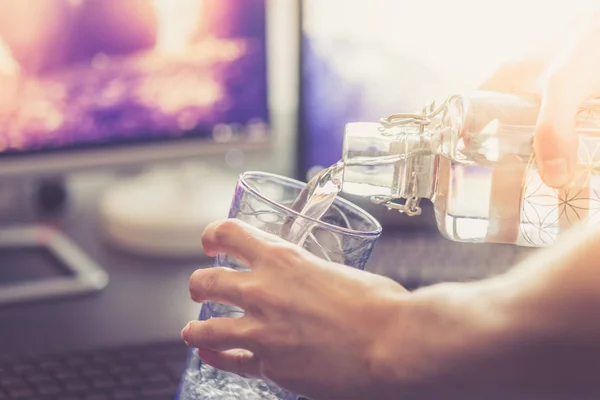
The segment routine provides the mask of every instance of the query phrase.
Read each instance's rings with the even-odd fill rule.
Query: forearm
[[[597,375],[600,365],[600,319],[597,315],[600,308],[600,273],[596,264],[600,264],[600,232],[575,232],[555,247],[543,250],[505,275],[479,282],[464,284],[442,284],[420,290],[404,300],[402,344],[411,343],[411,348],[404,351],[403,357],[412,360],[405,353],[413,354],[415,382],[411,382],[413,398],[478,399],[579,399],[578,393],[600,393],[600,380]],[[395,369],[390,358],[388,366],[390,373]],[[394,372],[406,373],[405,369],[399,368]],[[395,375],[399,382],[407,377]]]
[[[499,365],[505,372],[507,380],[520,383],[524,389],[547,390],[557,398],[578,399],[576,391],[600,394],[600,381],[598,375],[600,361],[600,230],[586,228],[574,230],[554,247],[540,252],[491,285],[496,285],[494,303],[504,322],[502,329],[496,333],[497,340],[506,344],[505,353],[499,355]]]

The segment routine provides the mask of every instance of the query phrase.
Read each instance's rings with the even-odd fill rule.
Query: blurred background
[[[343,126],[345,122],[358,120],[375,121],[393,113],[420,110],[424,104],[455,94],[476,89],[503,64],[545,50],[551,40],[573,20],[598,9],[597,2],[586,0],[544,2],[536,0],[476,1],[472,0],[442,1],[375,0],[368,2],[332,0],[303,0],[302,80],[303,94],[302,112],[303,136],[306,146],[301,165],[306,172],[336,162],[341,156]]]
[[[111,348],[111,362],[123,364],[120,353],[148,357],[169,380],[161,386],[174,392],[185,356],[178,332],[189,319],[196,318],[200,307],[189,300],[187,282],[192,270],[212,264],[202,253],[200,234],[208,222],[226,217],[238,174],[251,169],[305,179],[341,158],[343,125],[351,121],[375,121],[394,112],[415,111],[431,100],[476,88],[502,64],[541,47],[567,22],[598,7],[595,0],[457,0],[450,2],[443,0],[208,0],[0,0],[0,399],[30,390],[34,399],[48,398],[24,376],[38,367],[16,371],[4,357],[21,360],[43,356],[66,368],[69,354]],[[503,271],[530,253],[529,248],[451,243],[439,237],[431,209],[411,219],[365,204],[384,224],[384,232],[369,262],[369,270],[389,276],[411,288],[449,280],[480,279]],[[80,376],[80,393],[105,393]],[[138,378],[136,389],[152,387],[135,368]],[[151,353],[163,342],[167,358]],[[51,380],[61,390],[67,390],[66,382]],[[173,398],[167,390],[160,398]]]

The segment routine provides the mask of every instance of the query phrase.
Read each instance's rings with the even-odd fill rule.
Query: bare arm
[[[216,319],[191,322],[181,333],[187,344],[199,348],[199,355],[205,362],[218,368],[247,376],[267,378],[287,388],[316,400],[459,399],[511,400],[516,399],[580,399],[579,393],[600,394],[600,381],[595,373],[600,365],[600,320],[594,316],[600,305],[600,278],[595,270],[600,250],[600,231],[574,231],[552,248],[543,250],[505,275],[474,283],[436,285],[410,293],[390,279],[326,262],[283,240],[234,220],[212,223],[203,236],[204,248],[210,256],[225,252],[247,261],[250,273],[214,268],[195,271],[189,284],[194,301],[212,300],[240,306],[247,312],[240,320]]]
[[[414,389],[415,398],[434,395],[450,398],[521,399],[539,398],[556,399],[571,399],[600,394],[600,316],[600,230],[579,229],[572,232],[555,247],[541,251],[505,275],[484,281],[466,284],[442,284],[420,290],[404,300],[405,315],[398,321],[399,331],[410,333],[392,346],[398,349],[412,342],[421,358],[431,356]],[[399,354],[390,351],[390,359],[382,363],[384,370],[394,371],[400,375],[387,380],[405,383],[406,366],[398,366]],[[403,329],[408,323],[413,327]]]

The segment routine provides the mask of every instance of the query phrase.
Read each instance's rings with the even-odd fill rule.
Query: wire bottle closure
[[[380,120],[380,124],[385,128],[414,125],[418,127],[420,135],[425,132],[425,128],[429,126],[437,116],[446,111],[450,102],[456,96],[452,96],[443,102],[437,109],[434,101],[424,107],[421,113],[398,113],[392,114]],[[370,197],[373,203],[385,206],[389,210],[395,210],[410,216],[416,216],[421,214],[422,210],[420,206],[421,198],[417,196],[417,180],[414,171],[411,175],[411,181],[412,193],[411,197],[406,198],[404,204],[397,203],[392,199],[388,197],[376,196]],[[387,129],[381,134],[391,136],[399,135]]]

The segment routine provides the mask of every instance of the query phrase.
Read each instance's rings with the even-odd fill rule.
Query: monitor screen
[[[4,0],[0,4],[0,161],[4,158],[76,149],[120,146],[128,144],[205,138],[207,142],[268,141],[268,115],[265,16],[266,0]]]
[[[498,1],[448,0],[381,0],[359,1],[337,0],[302,0],[302,57],[301,146],[300,173],[309,176],[324,167],[331,165],[341,158],[344,125],[348,122],[363,121],[376,121],[393,113],[419,111],[426,103],[454,94],[475,89],[502,64],[536,48],[572,18],[598,8],[597,0],[559,0],[555,2],[511,0]]]

